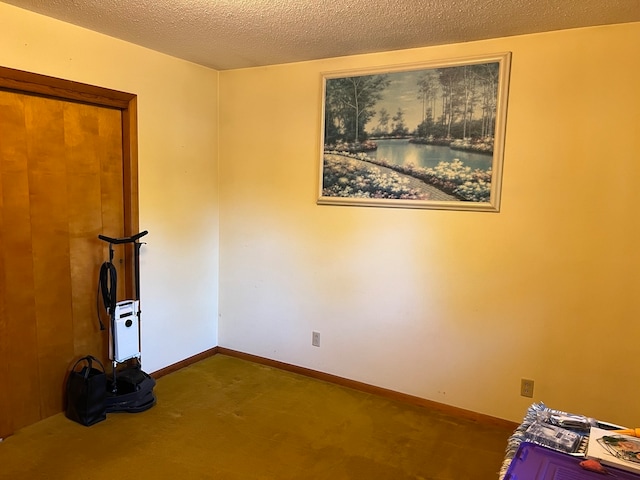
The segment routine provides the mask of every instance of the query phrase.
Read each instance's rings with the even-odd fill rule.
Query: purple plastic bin
[[[522,442],[507,471],[504,480],[604,480],[612,479],[623,480],[640,480],[640,474],[633,473],[610,467],[605,467],[613,476],[586,470],[578,465],[585,458],[559,452],[540,445],[527,442]]]

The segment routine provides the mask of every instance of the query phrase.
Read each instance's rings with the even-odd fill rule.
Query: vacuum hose
[[[101,292],[103,303],[106,310],[109,315],[113,315],[115,311],[117,291],[117,272],[115,266],[110,262],[104,262],[101,266],[99,276],[99,292]],[[105,328],[99,316],[98,317],[101,330],[104,330]]]

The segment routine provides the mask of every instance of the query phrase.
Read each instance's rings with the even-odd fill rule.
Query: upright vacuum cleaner
[[[99,239],[109,243],[109,261],[101,264],[98,293],[101,292],[105,308],[109,316],[109,356],[112,361],[112,372],[107,386],[106,413],[121,412],[137,413],[147,410],[156,404],[156,398],[153,391],[156,381],[141,369],[140,334],[140,307],[139,294],[140,290],[139,259],[141,243],[139,239],[148,234],[146,230],[129,237],[113,238],[98,234]],[[114,245],[132,244],[134,256],[134,299],[117,301],[117,270],[113,263]],[[106,328],[98,315],[101,331]]]

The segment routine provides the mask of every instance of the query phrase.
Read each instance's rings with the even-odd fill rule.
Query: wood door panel
[[[6,321],[5,296],[5,282],[4,274],[5,270],[4,261],[4,252],[5,254],[3,233],[4,229],[3,215],[0,215],[0,274],[3,276],[0,279],[0,386],[4,386],[8,384],[8,363],[4,361],[7,357],[5,344],[7,336]],[[9,411],[9,400],[6,389],[0,387],[0,439],[11,434],[12,430],[12,422],[8,415],[1,413]],[[0,170],[0,212],[4,211],[3,191]],[[0,132],[2,127],[0,122]]]
[[[97,237],[100,232],[110,236],[124,236],[123,123],[121,110],[0,90],[0,170],[2,237],[0,252],[3,267],[2,318],[0,325],[0,365],[10,365],[0,371],[0,390],[9,394],[0,395],[0,436],[61,411],[63,407],[64,382],[68,368],[75,358],[88,354],[107,360],[107,334],[99,330],[96,315],[96,294],[100,264],[108,258],[105,246]]]
[[[116,160],[121,154],[122,149],[117,148],[116,138],[121,138],[121,131],[114,122],[102,121],[100,125],[101,139],[115,138],[112,142],[103,141],[101,147],[103,154],[100,164],[101,180],[101,190],[103,198],[101,213],[104,235],[114,238],[124,237],[138,232],[126,232],[123,220],[125,213],[124,195],[118,195],[122,190],[124,180],[124,169],[116,168],[117,164]],[[126,249],[125,245],[115,245],[113,262],[118,271],[117,300],[121,300],[131,297],[126,295],[127,287],[126,271],[125,267]],[[108,260],[108,244],[102,241],[102,261]],[[107,202],[105,198],[113,199]]]
[[[68,186],[70,245],[72,273],[74,348],[77,357],[90,352],[104,362],[108,362],[108,334],[99,330],[96,308],[97,285],[100,266],[107,258],[103,242],[98,239],[98,234],[114,229],[119,232],[114,236],[122,236],[123,225],[122,194],[122,171],[121,114],[118,110],[81,105],[76,108],[67,110],[65,119],[70,133],[67,138],[68,151],[67,160],[69,164]],[[117,183],[109,190],[103,193],[102,162],[110,163],[110,170],[121,173],[116,178]],[[118,214],[109,227],[102,223],[103,199],[107,207]],[[94,279],[87,283],[86,278]]]
[[[39,399],[39,379],[37,365],[38,360],[35,296],[29,202],[28,196],[24,192],[28,185],[25,170],[24,174],[2,172],[3,202],[3,249],[5,273],[5,299],[4,303],[6,328],[5,347],[5,361],[8,366],[7,390],[11,396],[11,404],[7,414],[11,413],[12,425],[17,428],[30,424],[40,419]],[[23,401],[17,402],[16,397]]]
[[[7,329],[5,299],[6,298],[5,287],[6,281],[0,281],[0,386],[7,386],[9,381],[8,372],[8,362],[4,360],[8,358],[6,350]],[[7,388],[0,388],[0,439],[9,436],[13,431],[13,423],[10,417],[6,412],[10,412],[10,402]],[[5,268],[4,264],[5,244],[3,232],[4,228],[3,215],[0,215],[0,271],[4,276]],[[0,212],[4,212],[4,207],[2,182],[0,181]],[[0,280],[4,280],[3,276]]]
[[[24,95],[28,153],[29,186],[36,309],[36,327],[38,334],[38,366],[40,389],[40,414],[43,419],[62,410],[63,396],[61,389],[60,372],[64,372],[73,357],[73,330],[71,306],[71,283],[69,241],[69,214],[67,198],[67,175],[64,114],[65,102],[39,97]]]
[[[60,374],[65,371],[74,355],[73,344],[72,304],[68,217],[66,190],[66,176],[64,172],[44,173],[31,172],[30,180],[31,214],[35,296],[36,300],[36,326],[38,334],[38,368],[40,379],[40,410],[43,419],[62,410],[63,395]]]
[[[34,279],[28,168],[28,150],[23,97],[0,92],[0,153],[2,160],[0,167],[3,203],[3,231],[4,283],[5,287],[4,306],[5,313],[4,362],[8,367],[5,389],[9,395],[9,408],[2,413],[10,414],[11,426],[16,429],[40,419],[39,392],[40,388],[37,361],[38,357]],[[23,401],[16,402],[16,397]]]

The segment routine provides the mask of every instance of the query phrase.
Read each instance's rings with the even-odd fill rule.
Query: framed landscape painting
[[[318,204],[484,211],[499,212],[510,62],[511,54],[506,53],[419,64],[329,73],[323,74],[323,98],[319,197]]]

